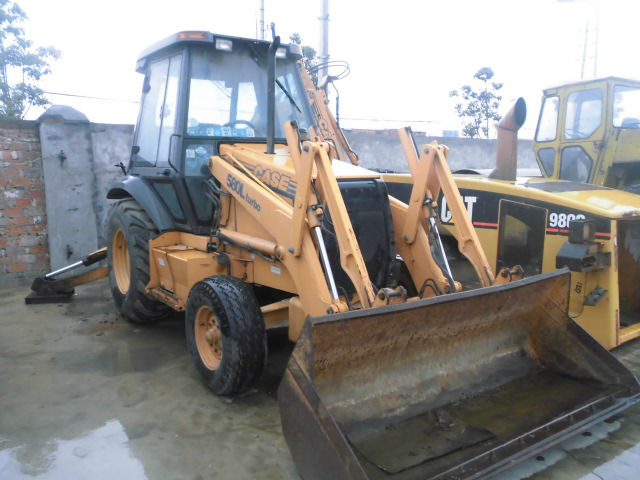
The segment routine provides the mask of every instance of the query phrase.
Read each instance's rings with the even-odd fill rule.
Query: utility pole
[[[594,59],[594,69],[593,74],[594,78],[597,78],[598,64],[599,42],[599,13],[597,5],[595,3],[591,3],[592,6],[595,12],[595,36]]]
[[[593,9],[594,17],[594,38],[595,36],[593,63],[593,77],[597,78],[598,67],[599,39],[599,11],[597,6],[595,0],[556,0],[561,3],[583,3],[588,5]],[[583,78],[584,70],[584,66],[586,54],[589,25],[589,21],[587,20],[584,51],[583,56],[581,74],[581,78]]]
[[[320,64],[326,64],[329,60],[328,42],[329,10],[328,0],[322,0],[322,14],[319,19],[321,23],[321,36],[319,60]],[[318,71],[318,78],[319,84],[320,86],[328,74],[328,68],[325,66]]]
[[[264,0],[259,0],[260,8],[259,7],[260,15],[260,21],[259,34],[258,38],[261,40],[265,40],[264,30],[265,32],[264,19]]]
[[[581,69],[580,80],[584,79],[584,70],[587,52],[587,48],[589,35],[589,23],[586,24],[583,52],[581,65]],[[594,69],[594,79],[595,77],[595,67]]]

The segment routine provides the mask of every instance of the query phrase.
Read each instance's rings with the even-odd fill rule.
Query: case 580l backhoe
[[[296,345],[278,392],[284,434],[299,472],[305,478],[482,478],[632,404],[640,392],[636,377],[567,316],[569,279],[567,270],[509,282],[520,270],[508,268],[493,277],[446,164],[447,148],[433,143],[416,149],[407,130],[402,138],[414,182],[408,205],[392,198],[378,174],[337,160],[339,146],[325,138],[311,111],[319,105],[305,88],[298,46],[199,32],[181,32],[143,52],[137,70],[145,75],[142,104],[127,174],[107,195],[116,201],[108,218],[108,276],[118,311],[132,322],[154,322],[173,310],[184,311],[188,352],[207,386],[220,395],[232,395],[248,390],[260,376],[266,359],[266,329],[285,326]],[[434,211],[442,190],[461,230],[460,243],[485,287],[465,293],[451,275],[437,232]]]

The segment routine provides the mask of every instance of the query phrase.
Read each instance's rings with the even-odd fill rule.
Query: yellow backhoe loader
[[[107,193],[115,201],[107,221],[107,273],[118,311],[132,322],[153,322],[173,310],[184,311],[188,351],[205,384],[218,394],[231,395],[246,391],[258,380],[266,359],[266,329],[284,327],[297,343],[278,392],[283,430],[298,470],[305,479],[482,478],[635,403],[640,393],[638,381],[625,367],[568,317],[569,272],[565,270],[519,280],[520,269],[505,268],[494,278],[446,164],[447,148],[434,143],[417,148],[405,129],[403,143],[414,181],[408,205],[390,196],[379,174],[337,160],[337,138],[326,142],[318,130],[303,80],[298,46],[218,35],[207,32],[180,32],[143,52],[137,70],[145,75],[141,108],[128,174]],[[436,206],[441,190],[461,231],[460,243],[486,287],[464,293],[452,275],[437,232]]]

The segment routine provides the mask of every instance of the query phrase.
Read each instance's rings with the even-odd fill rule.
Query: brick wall
[[[44,180],[38,123],[30,121],[16,121],[0,120],[0,280],[9,280],[13,278],[34,276],[49,269],[49,261],[46,220]]]

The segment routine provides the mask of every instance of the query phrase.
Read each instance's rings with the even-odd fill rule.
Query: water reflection
[[[117,420],[110,420],[100,427],[83,436],[68,440],[55,439],[23,445],[0,451],[0,480],[19,480],[23,479],[54,480],[86,479],[99,480],[104,479],[125,478],[129,480],[147,480],[142,463],[132,455],[129,445],[129,439],[121,423]]]

